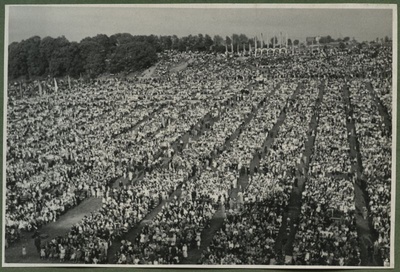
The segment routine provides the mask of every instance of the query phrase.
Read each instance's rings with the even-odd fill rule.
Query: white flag
[[[56,79],[54,77],[54,86],[55,92],[58,92],[58,87]]]
[[[43,93],[43,91],[40,81],[38,81],[39,93],[40,97]]]

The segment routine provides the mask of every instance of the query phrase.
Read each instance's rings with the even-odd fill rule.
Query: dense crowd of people
[[[379,113],[378,106],[374,103],[373,98],[366,86],[367,82],[357,81],[350,82],[350,91],[354,107],[354,112],[356,120],[356,129],[358,140],[360,144],[360,150],[365,178],[367,183],[367,190],[369,197],[369,210],[373,228],[379,235],[377,242],[374,246],[374,255],[380,255],[383,260],[390,261],[390,257],[391,209],[391,176],[392,154],[392,145],[391,136],[386,136],[384,123]]]
[[[221,230],[217,232],[210,247],[202,256],[201,263],[208,264],[282,264],[282,255],[275,251],[275,245],[278,233],[281,226],[284,211],[288,204],[295,177],[295,170],[298,159],[302,154],[308,126],[313,110],[314,103],[318,90],[314,87],[314,92],[309,92],[308,88],[299,88],[297,94],[285,107],[285,119],[267,155],[259,161],[259,168],[250,178],[249,185],[240,193],[237,206],[230,209]],[[292,86],[283,86],[276,92],[282,94],[277,100],[272,99],[263,113],[253,119],[256,125],[259,121],[264,122],[264,127],[269,131],[276,122],[279,114],[281,113],[290,92],[285,94],[286,88],[293,92],[297,85]],[[251,145],[259,141],[263,143],[257,147],[257,156],[267,138],[265,131],[259,135],[250,129],[246,140],[242,139],[238,143],[249,143],[250,145],[245,147],[251,150]],[[299,124],[301,130],[297,130]],[[250,162],[254,158],[249,158]],[[249,128],[253,126],[249,124]]]
[[[393,107],[392,90],[392,78],[388,78],[384,80],[380,79],[375,79],[377,80],[371,79],[369,80],[372,85],[372,87],[377,96],[382,103],[388,114],[391,120],[392,118]]]
[[[177,135],[182,135],[182,132],[189,131],[191,127],[200,117],[204,116],[204,108],[206,103],[208,107],[207,112],[215,105],[224,103],[229,100],[229,95],[233,94],[231,89],[222,90],[217,86],[212,90],[208,90],[209,95],[202,97],[201,103],[194,104],[193,106],[186,107],[186,105],[182,106],[183,110],[180,111],[180,116],[177,116],[176,121],[171,117],[172,121],[167,121],[168,125],[166,125],[164,119],[156,117],[156,120],[160,120],[158,124],[151,119],[139,125],[140,129],[141,137],[148,137],[153,138],[154,134],[164,133],[165,137],[168,137],[167,146],[171,145],[171,142],[177,139]],[[154,177],[150,177],[151,182],[152,180],[151,186],[155,186],[160,190],[166,188],[164,179],[167,177],[163,176],[159,176],[155,175]],[[97,190],[92,188],[87,188],[89,192],[95,191],[94,196],[100,196],[102,192],[104,193],[106,189],[102,186],[101,190]],[[216,95],[222,98],[215,100],[215,104],[208,101],[210,95]],[[164,137],[163,141],[155,140],[157,144],[149,145],[153,148],[158,145],[164,144],[166,139]],[[104,152],[113,153],[109,150],[114,151],[111,146],[106,146],[105,149],[100,151]],[[144,156],[148,155],[154,149],[148,148],[147,152],[143,152]],[[154,133],[152,134],[146,133],[146,128],[150,127]],[[131,144],[138,138],[137,133],[131,140]],[[171,177],[171,181],[176,182],[176,176]],[[147,167],[150,173],[153,175],[151,167]],[[225,91],[229,91],[228,97],[225,95]],[[144,190],[146,189],[144,185],[139,190]],[[173,127],[173,132],[167,129]],[[160,128],[154,129],[157,124]],[[126,157],[120,161],[124,162]],[[175,110],[171,108],[171,112]],[[155,137],[159,139],[163,137]],[[200,100],[200,97],[196,98]],[[153,126],[150,124],[156,124]],[[146,180],[146,175],[144,180]]]
[[[294,254],[298,262],[310,265],[322,264],[327,265],[353,266],[360,264],[360,256],[355,218],[354,179],[351,175],[351,168],[350,151],[346,126],[346,116],[342,91],[343,84],[329,81],[326,87],[320,109],[318,128],[306,184],[303,193],[300,220],[294,244]]]
[[[7,194],[7,224],[10,241],[18,238],[18,233],[22,230],[30,230],[55,219],[64,211],[73,205],[66,207],[66,203],[78,204],[80,192],[85,191],[84,197],[89,196],[95,186],[96,190],[123,173],[127,165],[139,161],[151,161],[153,155],[160,150],[160,143],[169,146],[184,130],[188,131],[195,122],[204,115],[205,109],[198,106],[200,101],[209,108],[229,98],[218,86],[199,97],[197,91],[202,85],[199,80],[192,83],[196,88],[191,91],[197,95],[195,103],[189,103],[180,107],[171,106],[167,109],[174,111],[181,109],[179,119],[171,119],[174,115],[166,117],[167,110],[161,118],[173,120],[154,123],[148,116],[153,112],[161,112],[166,106],[153,101],[155,87],[163,98],[174,97],[176,103],[188,97],[188,92],[182,92],[180,86],[171,86],[170,80],[165,80],[162,85],[158,82],[141,83],[134,86],[128,82],[104,82],[100,85],[95,81],[94,86],[78,85],[70,92],[63,93],[58,96],[54,94],[16,101],[10,99],[16,106],[10,110],[10,118],[21,115],[22,122],[10,122],[8,130],[7,176],[9,180]],[[147,149],[143,148],[136,161],[131,155],[132,152],[126,152],[120,148],[120,144],[128,147],[128,151],[130,146],[137,147],[135,140],[145,142]],[[33,134],[29,133],[32,121],[39,132]],[[139,133],[128,133],[137,122]],[[72,133],[67,133],[68,126],[74,128]],[[67,198],[61,191],[71,192]],[[45,109],[38,105],[35,102],[44,104]],[[152,127],[153,131],[147,132],[147,127]],[[46,122],[40,122],[46,114]],[[152,138],[154,142],[144,141]],[[214,94],[216,99],[209,99]],[[124,142],[125,136],[130,140]],[[146,93],[146,89],[154,91]],[[17,145],[10,144],[17,141]]]
[[[130,241],[131,248],[125,243],[117,253],[118,263],[131,264],[138,260],[142,264],[172,264],[181,263],[183,259],[188,257],[188,250],[201,246],[201,232],[207,225],[221,202],[228,198],[229,183],[221,183],[220,177],[211,170],[213,164],[212,160],[218,154],[210,154],[214,150],[221,150],[230,135],[243,124],[246,115],[250,114],[265,97],[264,93],[253,96],[238,96],[236,107],[225,109],[221,108],[219,112],[219,119],[214,122],[207,131],[192,140],[182,152],[180,159],[185,162],[182,168],[173,168],[168,171],[171,176],[176,172],[184,173],[186,179],[170,179],[182,185],[182,193],[179,198],[167,203],[152,222],[142,230],[136,241]],[[168,239],[160,239],[164,237],[173,237],[173,243]],[[147,249],[151,247],[151,253]],[[242,110],[247,108],[247,112]],[[190,175],[191,179],[187,179]]]
[[[378,236],[373,249],[386,263],[390,262],[391,198],[391,136],[385,133],[378,101],[391,119],[391,108],[391,50],[383,49],[378,53],[372,48],[358,48],[323,56],[313,53],[270,55],[259,58],[227,58],[204,53],[166,53],[150,75],[141,78],[98,80],[90,82],[74,81],[72,86],[60,83],[59,90],[47,94],[9,99],[7,131],[6,244],[11,244],[19,239],[21,232],[37,230],[43,225],[53,221],[88,197],[102,198],[102,207],[87,215],[66,234],[55,237],[40,245],[40,258],[93,264],[110,262],[108,251],[115,241],[140,224],[161,203],[161,210],[140,231],[133,241],[123,239],[114,258],[117,264],[183,264],[194,249],[202,248],[202,235],[209,229],[214,215],[221,210],[225,221],[197,262],[204,264],[267,264],[356,266],[361,264],[359,237],[357,232],[354,185],[357,177],[353,174],[348,137],[343,88],[349,86],[361,156],[369,200],[367,213]],[[306,177],[301,202],[301,210],[293,244],[293,254],[277,251],[277,240],[285,218],[294,186],[300,177]],[[311,135],[316,137],[311,154],[306,154],[306,143]],[[322,87],[324,89],[320,108],[315,107]],[[121,177],[130,181],[116,186],[111,185]],[[310,130],[313,116],[318,124],[315,133]],[[244,177],[249,179],[243,188],[239,180]],[[310,161],[308,173],[304,167],[305,159]],[[282,234],[289,236],[289,226]],[[267,139],[273,142],[266,148]],[[371,82],[372,90],[366,87]]]

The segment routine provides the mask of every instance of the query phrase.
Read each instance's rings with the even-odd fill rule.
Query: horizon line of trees
[[[235,34],[223,38],[219,35],[211,36],[202,34],[179,37],[175,35],[164,36],[148,35],[140,35],[134,36],[128,33],[120,33],[109,36],[102,34],[85,38],[78,42],[71,42],[63,36],[55,38],[34,36],[28,39],[11,43],[8,47],[8,75],[10,79],[17,79],[23,77],[27,79],[37,78],[50,76],[55,77],[69,76],[74,78],[85,77],[95,78],[105,73],[123,73],[127,74],[145,69],[155,64],[158,60],[157,54],[166,50],[189,51],[203,51],[224,53],[227,49],[237,51],[247,50],[257,42],[257,47],[271,47],[278,44],[278,38],[275,36],[266,41],[255,40],[255,38],[249,38],[244,34]],[[288,46],[295,45],[300,45],[300,41],[288,39]],[[336,41],[329,36],[321,38],[320,42],[327,42]]]
[[[233,46],[235,51],[238,49],[249,48],[249,43],[254,46],[255,39],[242,34],[235,34],[223,38],[217,34],[212,38],[208,34],[188,35],[179,38],[175,35],[164,36],[146,35],[134,36],[128,33],[119,33],[109,36],[102,34],[85,38],[78,42],[71,42],[63,36],[55,38],[34,36],[28,39],[11,43],[8,47],[8,75],[10,79],[16,79],[22,77],[29,79],[47,76],[56,77],[69,76],[76,78],[83,76],[93,78],[105,73],[129,73],[146,69],[157,62],[157,54],[165,50],[190,51],[205,51],[222,53]],[[272,47],[274,37],[270,39],[270,43]],[[256,43],[261,47],[261,40]],[[277,36],[274,41],[277,43]],[[264,43],[265,48],[268,43]]]
[[[26,40],[11,43],[8,47],[8,74],[9,78],[14,79],[21,77],[28,79],[45,76],[58,77],[69,75],[74,78],[85,76],[93,78],[107,72],[114,73],[134,71],[149,67],[157,61],[157,51],[160,49],[156,47],[156,36],[133,36],[129,34],[116,34],[109,37],[103,34],[100,34],[93,37],[87,37],[78,42],[71,42],[63,36],[55,38],[50,37],[46,37],[42,39],[38,36],[34,36]]]

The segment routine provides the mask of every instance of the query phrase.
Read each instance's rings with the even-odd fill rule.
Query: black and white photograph
[[[394,268],[394,234],[397,90],[397,5],[389,4],[112,4],[106,5],[6,5],[4,53],[2,263],[4,267],[55,267],[272,268],[288,269],[307,268]]]

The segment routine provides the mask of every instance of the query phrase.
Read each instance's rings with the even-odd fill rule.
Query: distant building
[[[306,37],[306,44],[309,45],[316,43],[316,37]]]

